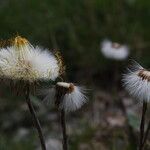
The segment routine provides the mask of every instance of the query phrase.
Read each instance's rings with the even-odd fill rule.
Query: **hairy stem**
[[[144,101],[143,102],[142,115],[140,129],[140,137],[139,146],[139,150],[143,150],[144,146],[143,141],[144,136],[145,122],[145,116],[147,108],[147,103],[148,102]]]
[[[44,138],[42,131],[42,129],[39,121],[37,117],[33,106],[30,99],[30,95],[29,97],[30,92],[29,85],[27,85],[26,92],[26,101],[30,112],[33,119],[34,124],[38,132],[39,140],[40,138],[41,146],[42,150],[46,150],[46,148]]]

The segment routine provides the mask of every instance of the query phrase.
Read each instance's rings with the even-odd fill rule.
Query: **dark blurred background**
[[[67,76],[67,80],[87,87],[88,91],[89,101],[81,110],[67,115],[68,131],[70,138],[69,142],[70,150],[121,150],[136,150],[139,131],[138,129],[140,120],[140,116],[141,106],[131,99],[123,89],[121,85],[121,77],[130,59],[134,59],[141,63],[144,67],[150,67],[149,50],[150,46],[149,42],[150,38],[150,1],[146,0],[56,0],[0,0],[0,37],[2,41],[14,37],[18,34],[25,37],[34,45],[40,45],[51,50],[56,49],[60,50],[65,60]],[[33,128],[32,121],[25,102],[23,98],[14,96],[9,87],[5,87],[1,85],[1,89],[0,94],[1,98],[0,103],[0,150],[39,150],[39,143],[36,134],[36,132]],[[56,110],[41,101],[38,97],[32,96],[32,100],[34,104],[42,124],[47,145],[49,150],[61,150],[61,139],[59,121]],[[115,61],[107,59],[101,54],[100,43],[106,38],[123,44],[127,44],[130,50],[130,55],[128,59],[124,61]],[[150,149],[150,141],[147,142],[146,150]]]

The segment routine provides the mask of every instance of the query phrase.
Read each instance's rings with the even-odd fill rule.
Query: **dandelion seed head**
[[[125,88],[129,93],[132,96],[139,100],[140,102],[145,101],[149,102],[150,100],[150,71],[147,70],[141,66],[137,63],[135,62],[129,69],[128,67],[128,71],[127,73],[123,75],[123,84]]]
[[[122,45],[118,43],[115,43],[114,41],[114,43],[108,40],[104,40],[101,45],[101,51],[102,53],[106,58],[118,60],[123,60],[127,58],[129,54],[129,49],[126,45]]]
[[[59,76],[59,72],[60,68],[58,64],[58,62],[55,56],[50,52],[49,51],[37,46],[35,47],[32,46],[27,39],[17,36],[12,43],[13,44],[9,47],[1,49],[0,54],[0,68],[2,71],[2,77],[11,78],[9,79],[18,80],[23,80],[31,82],[34,82],[38,80],[54,80]]]
[[[85,95],[85,89],[81,87],[77,86],[76,86],[72,83],[58,82],[57,85],[60,86],[61,86],[67,89],[67,91],[63,98],[63,99],[60,105],[60,108],[65,110],[66,111],[74,111],[80,108],[81,108],[81,107],[85,102],[86,104],[87,98]]]

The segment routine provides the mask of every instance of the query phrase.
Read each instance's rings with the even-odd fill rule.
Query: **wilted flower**
[[[149,102],[150,100],[150,71],[147,70],[141,66],[137,63],[135,62],[129,69],[128,67],[128,71],[127,74],[124,74],[123,79],[124,85],[126,89],[129,93],[129,94],[133,96],[139,100],[143,102],[144,101],[145,101]]]
[[[59,75],[60,67],[57,59],[52,53],[47,50],[44,50],[38,46],[34,47],[30,44],[28,40],[19,36],[17,36],[13,41],[11,46],[6,48],[1,49],[0,54],[0,69],[4,78],[7,78],[17,80],[23,80],[33,82],[39,80],[55,80]]]
[[[129,50],[127,46],[125,45],[121,45],[118,43],[114,43],[108,40],[104,40],[101,45],[101,51],[106,58],[118,60],[123,60],[127,58],[129,54]]]

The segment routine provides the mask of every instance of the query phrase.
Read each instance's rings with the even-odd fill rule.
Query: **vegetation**
[[[73,81],[83,83],[90,89],[92,89],[89,93],[90,98],[89,102],[83,111],[68,115],[69,125],[73,131],[74,126],[78,129],[77,133],[69,133],[71,140],[69,141],[71,146],[70,150],[80,149],[83,150],[85,145],[92,148],[88,150],[97,150],[95,144],[99,143],[99,147],[103,150],[119,150],[120,145],[123,145],[125,150],[134,150],[136,146],[127,139],[127,135],[125,131],[125,122],[120,128],[114,127],[110,122],[109,126],[105,121],[105,117],[108,117],[114,111],[116,115],[120,114],[120,106],[116,99],[118,99],[118,94],[122,99],[127,98],[120,84],[121,75],[124,71],[124,67],[128,62],[128,60],[121,62],[106,59],[100,52],[100,44],[104,39],[108,39],[128,45],[130,49],[130,58],[137,60],[146,67],[150,67],[150,50],[149,52],[150,46],[150,19],[150,1],[146,0],[56,0],[0,0],[0,34],[1,40],[5,40],[18,34],[28,38],[31,43],[37,44],[49,49],[59,49],[64,56],[67,72],[67,78]],[[0,150],[29,150],[35,149],[37,139],[33,132],[28,137],[28,139],[24,138],[20,141],[14,141],[14,138],[17,134],[19,128],[24,127],[31,131],[32,131],[32,123],[29,119],[27,109],[23,98],[17,98],[7,91],[11,89],[4,88],[1,84],[0,97],[0,133],[2,133],[0,137]],[[36,108],[47,138],[55,138],[60,140],[60,137],[56,134],[59,132],[57,122],[56,112],[48,105],[42,104],[40,100],[32,96],[32,100]],[[132,114],[128,114],[129,123],[133,128],[135,136],[138,134],[139,120],[139,114],[135,112]],[[100,121],[104,120],[104,124],[99,121],[99,124],[94,126],[88,121],[92,114],[97,115],[100,111]],[[101,107],[93,111],[94,105],[98,102]],[[116,77],[119,82],[119,86],[115,87]],[[80,129],[82,120],[84,122],[82,126],[84,129]],[[103,133],[97,136],[97,131],[102,132]],[[135,106],[135,102],[131,102],[131,106]],[[150,148],[149,141],[146,148]],[[100,91],[104,92],[104,98]],[[118,72],[114,72],[117,67]],[[85,129],[84,127],[88,124],[88,125]]]

